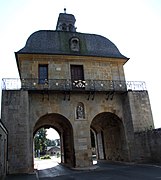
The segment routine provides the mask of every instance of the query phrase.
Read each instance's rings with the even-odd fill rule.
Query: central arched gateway
[[[62,163],[70,167],[75,167],[75,154],[74,150],[73,133],[73,128],[71,124],[68,119],[61,115],[56,113],[51,113],[53,114],[47,114],[39,118],[35,125],[34,129],[33,133],[34,132],[33,136],[34,136],[38,129],[43,128],[41,127],[47,128],[51,127],[55,129],[59,133],[61,141],[61,163]]]
[[[104,112],[95,116],[91,124],[91,133],[95,135],[92,136],[95,137],[95,144],[97,159],[100,160],[105,159],[103,160],[122,161],[128,161],[128,153],[125,133],[124,126],[122,121],[118,116],[113,113],[108,112]]]

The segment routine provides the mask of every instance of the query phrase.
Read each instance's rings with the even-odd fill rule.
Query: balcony
[[[70,79],[50,79],[46,80],[34,79],[3,79],[2,82],[2,89],[5,90],[20,90],[20,89],[32,91],[37,90],[41,90],[61,91],[78,92],[76,91],[83,92],[125,92],[129,90],[146,90],[146,87],[145,82],[135,81],[122,81],[102,80],[77,80],[73,81]]]

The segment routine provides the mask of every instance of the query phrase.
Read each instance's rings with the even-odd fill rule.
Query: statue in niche
[[[72,38],[70,41],[70,47],[72,51],[78,52],[80,48],[79,45],[79,39],[77,38]]]
[[[76,110],[76,118],[79,119],[84,119],[85,118],[84,105],[82,103],[78,103]]]

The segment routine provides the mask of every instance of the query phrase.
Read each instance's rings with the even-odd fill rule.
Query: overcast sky
[[[0,70],[0,78],[15,78],[19,77],[14,53],[24,47],[27,39],[33,32],[40,30],[55,30],[57,21],[58,15],[63,12],[64,6],[67,10],[67,13],[75,14],[76,22],[77,32],[97,34],[104,36],[111,40],[118,48],[122,54],[130,58],[124,67],[127,80],[136,81],[145,81],[148,89],[153,115],[155,126],[156,128],[161,127],[161,111],[159,103],[161,99],[161,86],[160,82],[161,72],[160,66],[161,56],[161,0],[81,0],[14,0],[0,0],[0,55],[1,59]]]

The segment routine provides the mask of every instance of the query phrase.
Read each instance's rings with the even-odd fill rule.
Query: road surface
[[[72,170],[61,165],[60,165],[53,160],[49,161],[45,160],[44,163],[42,160],[38,168],[38,179],[41,180],[93,180],[143,180],[161,180],[161,166],[157,165],[141,165],[126,163],[119,163],[101,162],[96,165],[92,168],[81,171],[79,170]],[[45,168],[42,167],[44,166]]]

